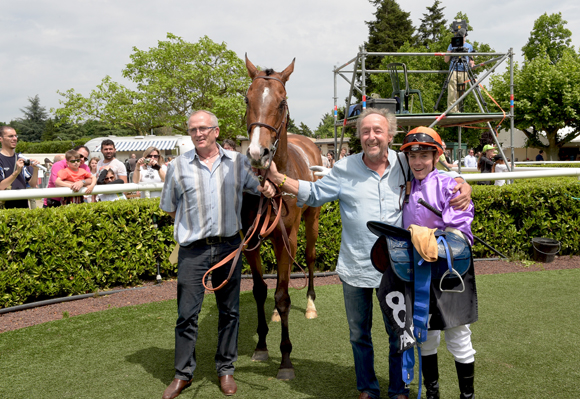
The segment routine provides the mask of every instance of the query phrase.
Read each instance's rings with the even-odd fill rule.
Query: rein
[[[283,201],[281,190],[274,185],[279,192],[265,204],[267,200],[263,193],[261,196],[257,214],[252,224],[244,236],[244,238],[237,249],[217,264],[210,268],[204,275],[202,281],[205,289],[213,292],[219,290],[228,283],[235,269],[235,266],[243,250],[251,251],[256,250],[269,235],[273,232],[277,225],[280,227],[285,248],[293,264],[296,264],[306,276],[306,272],[296,261],[292,255],[291,251],[289,238],[281,217],[282,213],[282,205],[287,206]],[[248,124],[248,138],[254,126],[264,127],[272,131],[276,134],[276,139],[270,150],[270,154],[268,160],[268,165],[270,165],[277,150],[280,137],[283,127],[287,129],[289,121],[289,112],[286,100],[283,103],[284,107],[283,111],[284,115],[277,129],[269,124],[259,122],[255,122]],[[206,285],[206,279],[209,273],[224,265],[232,259],[234,259],[232,263],[228,277],[217,287],[211,288]],[[247,246],[255,233],[265,212],[264,221],[258,235],[258,243],[252,248],[248,250]],[[277,81],[282,84],[286,93],[284,82],[277,78],[272,76],[257,76],[253,79],[268,79]],[[265,170],[263,174],[257,175],[263,187],[265,183],[268,170]],[[268,227],[268,222],[273,211],[276,216],[273,222]],[[305,285],[299,289],[305,288],[307,284],[307,280],[305,278]],[[289,276],[292,268],[288,267]],[[278,198],[278,203],[276,203],[276,198]]]

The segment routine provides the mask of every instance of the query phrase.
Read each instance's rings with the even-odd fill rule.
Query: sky
[[[244,1],[224,0],[202,1],[194,0],[114,0],[51,0],[0,0],[0,120],[6,123],[23,115],[20,109],[28,105],[28,99],[38,94],[41,104],[48,110],[59,107],[59,91],[73,90],[86,96],[108,75],[118,82],[131,85],[120,76],[134,47],[143,50],[153,47],[170,32],[192,43],[206,35],[215,42],[224,42],[243,59],[245,52],[254,64],[281,71],[296,57],[295,69],[287,85],[291,116],[298,125],[301,121],[314,130],[326,112],[331,112],[334,104],[334,67],[342,65],[354,57],[368,36],[368,28],[364,21],[374,21],[374,7],[366,0],[301,0],[281,1],[248,0]],[[521,47],[527,42],[535,20],[541,15],[561,12],[572,34],[573,45],[578,49],[580,45],[580,3],[575,0],[509,0],[465,1],[443,0],[445,17],[450,22],[460,10],[468,16],[473,30],[466,39],[486,43],[500,53],[514,48],[517,60],[521,60]],[[410,13],[413,24],[417,27],[433,0],[415,0],[411,2],[398,1],[403,10]],[[339,106],[343,104],[349,88],[347,82],[338,77]]]

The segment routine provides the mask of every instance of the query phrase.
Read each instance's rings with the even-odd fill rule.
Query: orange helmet
[[[430,128],[422,126],[419,126],[408,133],[404,139],[403,144],[399,149],[404,152],[425,151],[437,151],[437,157],[439,157],[443,154],[442,141],[438,133],[434,130]]]

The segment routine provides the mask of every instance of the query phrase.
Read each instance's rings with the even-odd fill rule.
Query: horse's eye
[[[282,109],[286,106],[287,103],[286,100],[282,100],[279,106],[281,110]]]
[[[247,96],[245,98],[244,96],[244,100],[247,106],[249,103]]]

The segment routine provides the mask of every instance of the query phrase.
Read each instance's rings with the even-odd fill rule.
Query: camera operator
[[[448,99],[447,108],[449,108],[460,96],[458,88],[459,84],[463,88],[462,92],[465,91],[465,84],[468,79],[467,69],[468,65],[471,69],[474,65],[473,59],[468,56],[457,57],[445,56],[444,61],[448,64],[451,60],[450,69],[451,72],[448,87]],[[457,52],[466,53],[473,52],[474,50],[471,44],[465,42],[465,37],[467,36],[467,32],[466,28],[459,28],[455,34],[455,38],[460,38],[456,44],[454,39],[448,47],[447,52]],[[456,106],[448,112],[452,113],[459,112],[458,106]],[[461,46],[458,45],[460,42]]]
[[[33,188],[37,188],[38,178],[38,168],[39,162],[35,160],[26,160],[14,152],[18,141],[18,137],[16,132],[11,126],[0,126],[0,190],[10,189],[15,190],[26,189],[27,183]],[[29,208],[29,203],[27,199],[17,200],[5,201],[2,207],[7,208]]]

